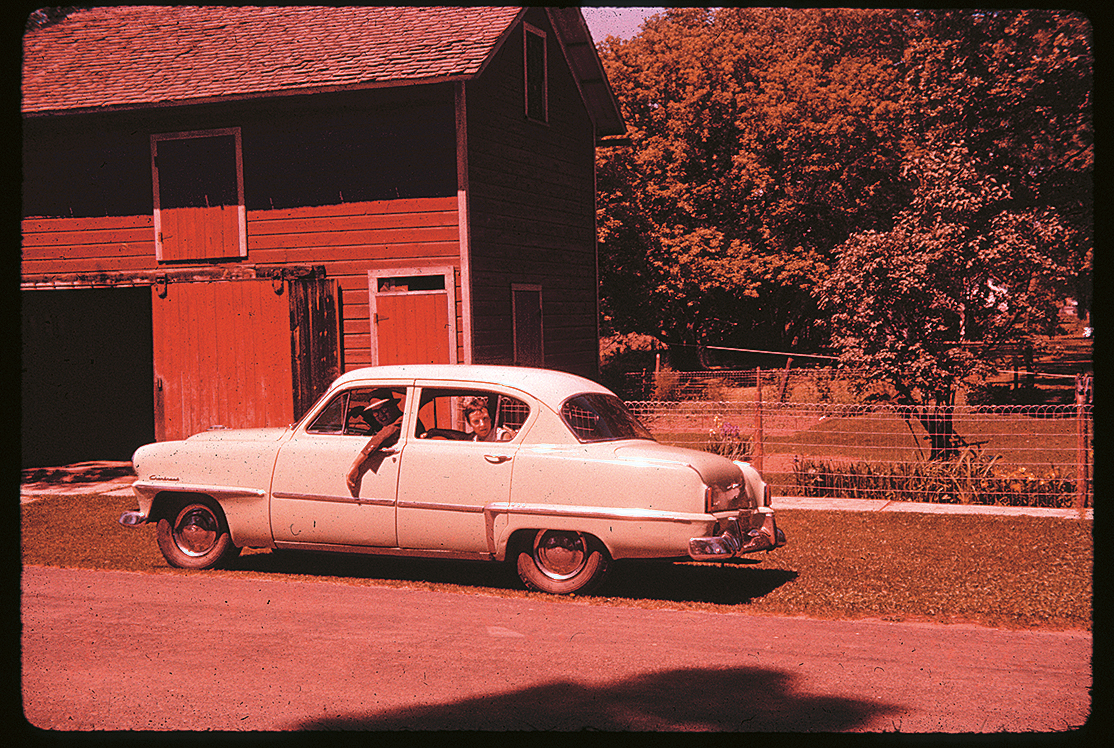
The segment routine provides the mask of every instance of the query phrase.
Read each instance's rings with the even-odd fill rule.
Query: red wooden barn
[[[624,123],[578,8],[508,7],[134,7],[39,10],[24,33],[22,94],[24,183],[22,236],[23,464],[29,466],[88,459],[126,459],[141,442],[182,437],[207,428],[285,425],[299,416],[339,372],[370,364],[433,362],[538,365],[594,377],[598,366],[594,148],[624,133]]]

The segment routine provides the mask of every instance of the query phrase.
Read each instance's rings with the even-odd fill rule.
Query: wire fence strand
[[[1093,505],[1093,407],[1089,405],[905,407],[886,403],[873,404],[769,402],[718,400],[641,400],[626,403],[660,441],[747,459],[760,469],[775,495],[844,498],[862,498],[940,503],[1081,508]]]

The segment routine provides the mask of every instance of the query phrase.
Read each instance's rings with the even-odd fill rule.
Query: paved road
[[[27,567],[22,578],[22,675],[24,715],[36,727],[66,730],[258,730],[363,729],[867,731],[937,732],[1062,731],[1084,724],[1090,709],[1092,636],[1086,632],[1010,632],[976,627],[836,621],[610,607],[545,597],[513,599],[333,583],[235,579],[205,575],[161,575]]]

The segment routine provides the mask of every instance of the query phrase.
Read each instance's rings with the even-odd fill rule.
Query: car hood
[[[630,461],[679,463],[688,465],[695,469],[707,486],[726,486],[741,483],[743,479],[742,471],[735,463],[724,457],[707,452],[649,442],[642,444],[630,444],[616,447],[615,454],[617,458]]]
[[[237,429],[213,429],[190,436],[187,440],[191,442],[204,441],[245,442],[272,442],[280,440],[290,429],[286,427],[269,427],[265,428]]]

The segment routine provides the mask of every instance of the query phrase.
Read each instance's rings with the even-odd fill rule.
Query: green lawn
[[[774,552],[759,554],[737,564],[619,562],[596,594],[579,600],[594,604],[848,619],[871,618],[898,621],[962,622],[1009,628],[1090,630],[1092,610],[1092,522],[1068,519],[828,511],[783,510],[777,515],[790,543]],[[82,494],[74,497],[48,497],[22,506],[22,556],[25,564],[162,573],[249,576],[291,579],[325,579],[351,584],[401,586],[512,597],[540,596],[522,590],[512,569],[504,565],[360,556],[246,551],[232,571],[191,572],[170,569],[157,549],[153,527],[125,528],[116,523],[121,512],[136,507],[132,498]]]

